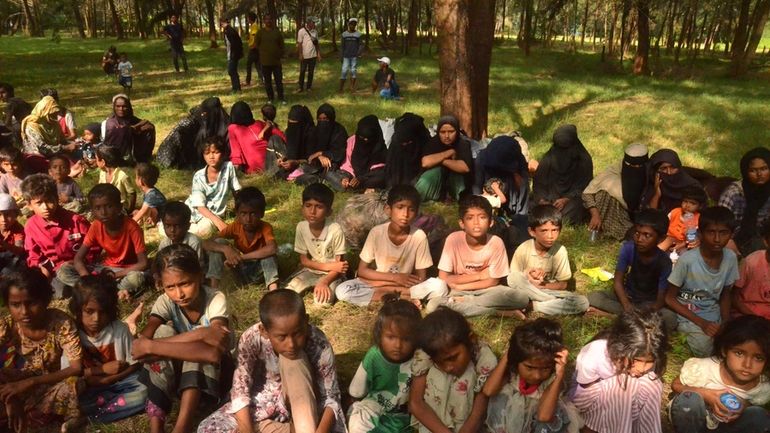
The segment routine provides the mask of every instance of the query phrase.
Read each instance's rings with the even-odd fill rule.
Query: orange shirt
[[[246,232],[242,224],[237,220],[230,224],[223,230],[219,232],[218,237],[228,239],[234,240],[235,248],[244,253],[248,253],[266,246],[268,242],[275,240],[272,227],[269,223],[262,221],[258,224],[256,232],[250,242],[247,237]]]
[[[88,231],[84,240],[84,245],[91,247],[98,247],[105,251],[104,265],[110,267],[119,267],[124,268],[136,264],[138,260],[138,254],[146,252],[143,232],[139,225],[132,219],[124,216],[123,220],[123,224],[117,236],[113,237],[108,233],[104,224],[100,220],[95,220]]]
[[[682,221],[683,212],[681,207],[672,210],[669,214],[669,227],[667,236],[674,238],[679,241],[684,241],[687,229],[683,220]],[[693,215],[693,219],[692,223],[694,228],[698,228],[699,218],[699,212],[695,212]]]

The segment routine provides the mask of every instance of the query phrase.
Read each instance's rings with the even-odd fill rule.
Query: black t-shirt
[[[391,79],[395,80],[395,73],[389,66],[384,72],[381,68],[377,70],[375,74],[374,79],[380,89],[383,88],[385,81],[390,74]]]
[[[181,24],[177,23],[178,24],[169,24],[164,28],[164,32],[170,36],[170,43],[172,47],[177,48],[182,47],[183,43],[183,29]]]
[[[470,141],[461,135],[454,146],[456,153],[455,159],[464,161],[469,168],[469,172],[464,174],[466,189],[471,188],[472,187],[474,178],[473,173],[474,163],[471,148]],[[444,152],[450,148],[441,142],[440,138],[436,135],[430,139],[423,149],[422,157]]]
[[[625,286],[627,294],[632,301],[638,303],[654,303],[657,299],[660,288],[662,278],[667,278],[671,271],[672,264],[668,255],[664,251],[657,250],[655,256],[650,262],[644,263],[634,249],[632,263],[629,271],[626,276]]]

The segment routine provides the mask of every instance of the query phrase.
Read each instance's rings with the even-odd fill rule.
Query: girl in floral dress
[[[0,295],[10,314],[0,319],[0,360],[2,364],[0,371],[0,400],[6,403],[4,410],[0,410],[0,425],[10,425],[12,430],[18,433],[27,431],[29,426],[39,427],[63,421],[60,431],[66,432],[80,425],[81,415],[78,406],[76,383],[82,371],[82,351],[75,323],[67,314],[58,309],[48,308],[53,291],[46,277],[37,269],[23,269],[5,276],[0,283]],[[61,359],[64,354],[69,360],[69,367],[61,368]]]
[[[481,391],[488,377],[497,364],[497,360],[488,345],[477,340],[467,320],[459,313],[445,307],[439,307],[436,311],[426,316],[421,323],[417,336],[419,348],[415,353],[412,363],[413,379],[410,392],[409,409],[417,423],[419,433],[444,433],[464,431],[480,431],[487,412],[487,398]]]

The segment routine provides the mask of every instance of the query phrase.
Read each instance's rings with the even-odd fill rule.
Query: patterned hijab
[[[36,104],[29,116],[24,118],[21,125],[21,135],[23,140],[27,139],[26,129],[29,128],[37,131],[44,139],[48,144],[55,145],[61,143],[64,139],[59,125],[56,120],[50,120],[49,116],[60,113],[61,109],[57,102],[50,96],[45,96]]]

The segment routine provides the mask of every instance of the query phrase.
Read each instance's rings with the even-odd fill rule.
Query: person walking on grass
[[[263,26],[257,33],[255,39],[255,43],[258,50],[265,82],[265,87],[269,104],[274,100],[273,78],[275,81],[278,97],[283,105],[285,103],[281,59],[284,54],[284,43],[283,36],[279,30],[275,27],[275,18],[270,15],[266,15],[263,19]]]
[[[301,93],[306,90],[311,92],[316,63],[321,60],[318,37],[314,18],[308,16],[305,26],[298,31],[297,40],[297,47],[300,64],[299,87],[296,93]],[[307,71],[307,87],[305,87],[305,75]]]
[[[185,33],[176,13],[172,13],[169,18],[170,23],[164,27],[163,32],[169,42],[174,66],[176,73],[180,72],[179,64],[179,60],[181,58],[184,72],[188,72],[188,68],[186,56],[184,49],[184,41]]]
[[[343,92],[345,83],[349,73],[351,80],[351,84],[350,88],[353,93],[356,89],[356,70],[358,57],[360,57],[363,47],[361,40],[361,33],[356,30],[357,22],[357,18],[350,18],[348,21],[348,27],[346,31],[342,33],[341,39],[342,51],[342,67],[339,92]]]
[[[230,76],[232,89],[232,93],[238,93],[241,91],[240,78],[238,72],[238,62],[243,56],[243,44],[237,30],[234,29],[230,24],[228,19],[223,16],[220,20],[221,28],[222,28],[226,44],[228,67],[228,75]]]
[[[248,53],[247,60],[246,83],[247,86],[251,85],[251,78],[252,68],[256,69],[260,82],[264,84],[264,79],[260,62],[259,53],[256,44],[256,35],[259,29],[259,25],[257,22],[257,15],[253,12],[249,12],[247,16],[249,26]]]

